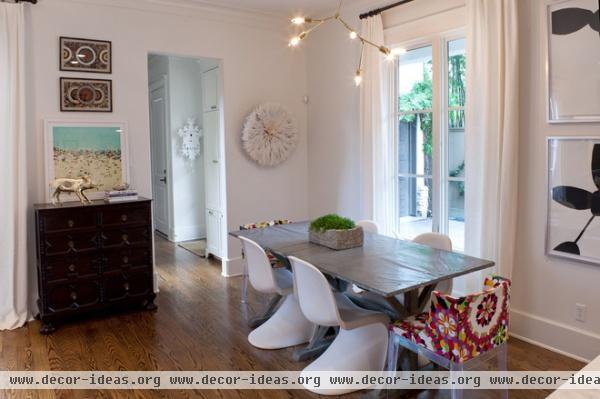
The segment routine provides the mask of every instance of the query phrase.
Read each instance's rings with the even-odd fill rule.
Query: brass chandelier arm
[[[342,18],[340,13],[343,1],[344,0],[340,0],[335,14],[331,16],[319,19],[308,18],[300,16],[292,19],[292,23],[297,25],[308,24],[314,24],[290,40],[289,46],[296,46],[309,34],[324,23],[333,20],[337,20],[350,34],[350,39],[357,39],[360,41],[361,45],[359,64],[355,77],[355,82],[357,86],[361,84],[362,80],[362,63],[365,45],[369,45],[373,47],[390,59],[393,55],[392,51],[384,45],[379,45],[365,38],[359,34]]]

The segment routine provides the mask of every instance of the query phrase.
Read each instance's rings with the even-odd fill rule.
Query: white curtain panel
[[[27,212],[28,202],[27,197],[25,107],[24,93],[25,89],[24,70],[24,16],[23,5],[17,4],[0,3],[0,167],[3,188],[0,200],[0,330],[18,328],[27,321],[28,315],[27,221]]]
[[[395,197],[396,181],[394,155],[395,130],[394,115],[394,63],[386,60],[378,50],[372,46],[365,45],[362,56],[363,81],[360,87],[361,181],[361,218],[374,220],[378,225],[381,234],[392,235],[394,229],[396,208],[393,203]],[[373,43],[384,44],[384,33],[381,14],[362,20],[362,36]]]
[[[497,272],[506,277],[511,278],[514,258],[517,210],[519,121],[519,74],[517,0],[467,0],[467,98],[466,111],[467,127],[465,147],[467,156],[466,173],[466,253],[494,260],[497,265]],[[481,286],[480,274],[477,281],[470,281],[465,288],[470,291]]]

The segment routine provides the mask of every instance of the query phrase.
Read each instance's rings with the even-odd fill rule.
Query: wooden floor
[[[260,309],[261,299],[252,295],[250,309],[240,303],[240,278],[224,279],[220,274],[220,265],[213,261],[207,261],[158,237],[156,261],[160,278],[160,292],[157,300],[158,308],[156,312],[143,311],[90,320],[63,326],[51,336],[42,336],[38,333],[39,322],[35,321],[15,331],[0,332],[0,370],[301,370],[306,364],[291,361],[291,350],[266,351],[253,348],[247,341],[247,335],[250,331],[245,322],[248,315]],[[303,391],[224,391],[62,391],[0,392],[0,398],[196,398],[307,398],[316,396]],[[514,370],[577,370],[583,367],[581,363],[512,338],[509,347],[509,369]],[[547,397],[548,391],[510,391],[510,398],[534,399]],[[422,399],[449,398],[449,391],[425,391],[407,396]],[[473,391],[464,396],[468,398],[495,397],[484,391]],[[399,393],[391,391],[383,396],[400,397]],[[357,393],[344,398],[364,397],[365,393]]]

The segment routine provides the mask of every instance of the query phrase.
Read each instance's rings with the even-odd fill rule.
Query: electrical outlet
[[[577,321],[581,322],[585,322],[586,314],[586,305],[584,304],[576,303],[576,307],[575,311],[576,311],[575,317]]]

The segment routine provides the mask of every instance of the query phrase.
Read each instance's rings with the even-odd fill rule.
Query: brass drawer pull
[[[122,236],[122,240],[127,243],[128,241],[128,234],[123,234]]]
[[[129,283],[124,283],[123,286],[125,290],[125,291],[129,291],[130,290],[130,286]]]
[[[73,240],[69,240],[67,243],[68,247],[72,249],[75,247],[75,244]]]
[[[67,223],[68,227],[70,228],[74,227],[75,223],[73,220],[69,219]]]
[[[124,256],[122,260],[124,264],[128,264],[129,262],[129,258],[126,256]]]
[[[77,299],[77,294],[74,290],[72,293],[71,291],[70,298],[74,301],[78,300]]]
[[[75,272],[76,268],[77,267],[73,264],[71,264],[68,266],[68,270],[71,272]]]
[[[128,216],[126,214],[122,214],[121,216],[121,220],[122,222],[126,222],[128,220]]]

